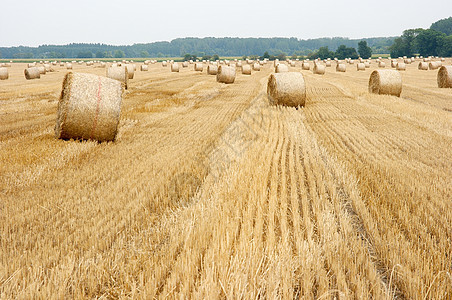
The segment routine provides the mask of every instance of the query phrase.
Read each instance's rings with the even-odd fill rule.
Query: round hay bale
[[[384,63],[386,62],[380,61],[378,65],[379,68],[385,68],[386,64]]]
[[[247,75],[251,75],[252,70],[251,65],[247,64],[243,65],[242,66],[242,74]]]
[[[40,73],[41,74],[45,75],[46,73],[46,68],[44,66],[41,66],[37,67]]]
[[[27,68],[35,67],[36,65],[36,63],[28,63],[27,66]]]
[[[397,62],[396,69],[396,70],[401,71],[405,71],[406,69],[406,64],[401,62],[399,62],[398,64]]]
[[[195,63],[194,66],[194,71],[197,71],[202,72],[203,70],[203,64],[201,63]]]
[[[128,87],[128,78],[129,80],[128,72],[127,68],[124,66],[120,67],[111,67],[106,69],[106,76],[109,78],[117,80],[123,83],[124,83],[125,89],[129,88]]]
[[[306,88],[303,76],[300,72],[289,72],[285,73],[280,73],[270,74],[267,85],[267,92],[270,102],[275,105],[283,105],[295,107],[301,106],[305,106],[306,96]]]
[[[440,60],[442,61],[440,62],[445,62],[445,58],[443,57],[442,56]]]
[[[236,74],[236,70],[235,68],[221,65],[221,66],[218,67],[218,71],[216,77],[217,82],[229,84],[232,84],[235,80]]]
[[[186,61],[185,60],[182,64],[183,69],[184,68],[187,68],[189,65],[190,64]]]
[[[323,75],[325,74],[326,67],[324,65],[318,64],[314,64],[313,72],[314,74]]]
[[[0,70],[0,80],[7,80],[9,77],[8,69],[5,67],[1,67]]]
[[[365,71],[365,67],[366,68],[364,63],[359,63],[355,66],[357,66],[357,71]]]
[[[162,67],[166,67],[167,66],[167,62],[166,61],[162,61]]]
[[[419,62],[418,66],[418,70],[428,70],[429,68],[429,64],[426,62]]]
[[[51,71],[51,67],[50,64],[45,64],[43,65],[44,67],[46,72],[50,72]]]
[[[336,68],[336,72],[346,72],[346,65],[341,63],[340,63],[338,64],[337,64]]]
[[[140,70],[143,71],[148,71],[148,65],[147,64],[143,64],[142,66],[141,64]]]
[[[356,62],[354,60],[350,59],[349,62],[349,64],[354,64]]]
[[[370,62],[364,62],[365,68],[370,68]]]
[[[59,65],[60,67],[64,67],[65,66],[64,62],[60,62]]]
[[[24,70],[24,74],[26,79],[28,80],[35,79],[39,79],[41,74],[39,68],[37,67],[32,67]]]
[[[310,70],[310,64],[307,62],[303,62],[302,65],[302,70]]]
[[[282,73],[289,72],[288,66],[284,64],[283,64],[280,63],[275,66],[275,73]]]
[[[326,68],[327,67],[331,67],[331,60],[327,60],[325,63]]]
[[[179,72],[179,65],[176,61],[175,63],[172,63],[171,66],[171,72]]]
[[[218,66],[214,64],[213,65],[209,65],[207,68],[207,71],[208,75],[217,75],[218,71]]]
[[[253,70],[256,71],[260,71],[261,67],[261,66],[260,62],[257,62],[253,64]]]
[[[441,66],[436,62],[430,62],[429,65],[429,70],[435,70],[439,68]]]
[[[135,66],[134,64],[125,64],[125,68],[127,68],[128,75],[128,79],[132,79],[134,78]]]
[[[66,66],[67,69],[72,69],[73,67],[72,63],[67,63]]]
[[[452,88],[452,66],[443,66],[439,69],[437,77],[438,87],[441,88]]]
[[[85,139],[96,140],[100,142],[107,141],[113,141],[116,136],[119,122],[123,90],[123,84],[118,81],[104,77],[91,74],[76,73],[68,72],[63,81],[62,90],[58,105],[58,110],[55,131],[56,138],[65,139]]]
[[[376,70],[371,73],[369,81],[369,93],[382,94],[393,95],[399,97],[402,91],[402,78],[399,72],[394,70]]]

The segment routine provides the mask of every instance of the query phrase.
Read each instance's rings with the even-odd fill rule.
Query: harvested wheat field
[[[141,299],[164,298],[181,299],[452,299],[452,88],[437,88],[437,70],[418,70],[417,63],[409,64],[401,74],[403,85],[401,96],[370,94],[368,90],[369,75],[378,67],[374,60],[363,72],[350,67],[345,74],[328,67],[323,77],[301,68],[301,61],[288,71],[303,73],[306,89],[305,107],[270,106],[266,90],[268,77],[275,70],[270,62],[251,75],[236,74],[234,84],[223,84],[207,74],[207,64],[201,73],[187,67],[174,72],[160,64],[150,64],[147,72],[136,70],[123,97],[118,132],[115,142],[56,140],[54,131],[59,96],[66,67],[59,67],[35,80],[26,80],[23,74],[26,64],[13,64],[9,71],[9,79],[0,83],[0,299],[126,298]],[[105,75],[105,68],[75,64],[71,71]]]

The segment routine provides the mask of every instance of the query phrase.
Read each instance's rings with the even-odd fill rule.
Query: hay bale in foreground
[[[109,78],[117,80],[123,83],[124,83],[125,89],[129,88],[128,87],[128,78],[129,80],[128,72],[127,68],[124,66],[120,67],[111,67],[106,69],[106,76]]]
[[[314,64],[313,72],[314,74],[323,75],[325,74],[325,70],[326,70],[325,66],[320,64]]]
[[[211,65],[208,65],[207,70],[207,74],[210,75],[217,75],[218,71],[218,66],[215,64]]]
[[[8,69],[5,67],[1,67],[0,70],[0,80],[7,80],[9,77]]]
[[[346,72],[346,65],[341,63],[340,63],[338,64],[337,64],[336,68],[336,72]]]
[[[134,64],[126,64],[125,67],[126,69],[127,67],[128,79],[132,79],[134,78],[135,66]]]
[[[275,73],[282,73],[289,72],[288,66],[284,64],[283,64],[280,63],[275,66]]]
[[[371,73],[369,80],[369,92],[377,94],[382,94],[393,95],[399,97],[402,91],[402,78],[399,72],[395,70],[376,70]]]
[[[271,74],[268,80],[267,87],[267,92],[270,102],[275,105],[282,105],[296,107],[305,105],[306,97],[306,88],[303,76],[300,72],[288,72],[286,73],[279,73]]]
[[[175,62],[171,64],[171,72],[179,72],[179,64],[176,62]]]
[[[452,66],[443,66],[439,69],[437,77],[438,87],[441,88],[452,88]]]
[[[37,67],[31,67],[33,68],[28,68],[24,70],[24,74],[26,79],[28,80],[35,79],[39,79],[41,74],[39,68]]]
[[[202,72],[203,70],[203,64],[201,63],[195,63],[194,66],[194,71],[197,71]]]
[[[429,68],[429,66],[427,62],[419,62],[418,66],[418,70],[428,70]]]
[[[233,83],[235,80],[236,74],[236,70],[234,67],[230,67],[222,65],[218,67],[218,71],[216,77],[217,82],[229,84]]]
[[[62,90],[58,105],[58,110],[55,131],[56,138],[65,139],[88,139],[100,141],[113,141],[116,137],[120,114],[123,90],[123,84],[119,81],[91,74],[77,73],[68,72],[63,81]]]
[[[247,64],[243,65],[242,66],[242,74],[247,75],[251,75],[251,65]]]
[[[148,65],[147,64],[143,64],[142,66],[141,64],[140,70],[143,71],[148,71]]]

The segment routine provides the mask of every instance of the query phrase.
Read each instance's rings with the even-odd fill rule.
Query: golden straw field
[[[219,84],[206,70],[195,72],[192,64],[176,73],[160,64],[149,64],[149,71],[140,71],[139,64],[123,98],[118,136],[114,142],[58,140],[54,133],[58,100],[66,67],[55,66],[55,71],[35,80],[25,80],[23,73],[26,64],[14,63],[9,70],[9,80],[0,81],[0,299],[125,299],[452,299],[452,89],[437,88],[437,70],[420,71],[413,62],[402,73],[403,87],[401,97],[368,94],[370,72],[378,67],[374,59],[369,70],[357,71],[356,65],[348,65],[345,73],[335,72],[335,62],[323,76],[301,68],[301,61],[288,70],[304,73],[307,96],[305,108],[270,106],[266,93],[267,79],[274,69],[271,61],[248,76],[238,71],[234,84]],[[73,64],[73,71],[105,76],[105,68]]]

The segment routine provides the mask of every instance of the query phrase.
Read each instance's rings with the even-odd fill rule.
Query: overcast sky
[[[279,0],[275,1],[261,0],[232,0],[226,1],[204,0],[165,0],[161,1],[129,0],[82,0],[76,1],[54,0],[0,0],[0,46],[37,46],[43,44],[92,43],[103,43],[117,45],[126,45],[159,41],[169,41],[176,38],[189,37],[296,37],[302,39],[325,37],[342,37],[357,38],[401,35],[403,30],[411,28],[428,28],[432,22],[452,15],[452,0],[407,1],[385,0],[374,1],[358,0],[325,0],[315,1]]]

